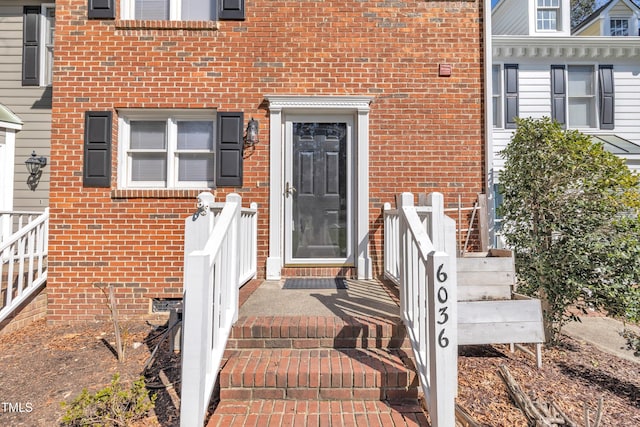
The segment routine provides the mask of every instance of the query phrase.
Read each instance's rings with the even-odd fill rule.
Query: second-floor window
[[[596,95],[595,88],[596,84],[595,79],[594,67],[589,65],[571,65],[567,67],[568,83],[568,125],[572,128],[590,128],[595,127],[596,119]]]
[[[537,30],[550,31],[558,30],[558,24],[560,16],[560,5],[559,0],[537,0],[537,11],[536,20]]]
[[[492,98],[493,120],[493,127],[498,128],[502,126],[502,101],[502,81],[500,77],[501,65],[492,65]]]
[[[616,18],[610,20],[610,36],[629,36],[629,23],[628,19],[622,19]]]
[[[55,17],[55,4],[44,4],[40,6],[24,6],[23,36],[22,79],[23,86],[48,86],[52,84],[53,74],[53,60]]]
[[[606,65],[552,65],[551,70],[551,117],[567,128],[580,129],[613,129],[615,125],[615,90],[613,65]]]
[[[216,8],[217,0],[122,0],[122,19],[149,20],[216,20]]]

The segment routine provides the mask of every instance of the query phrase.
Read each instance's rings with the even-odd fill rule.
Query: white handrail
[[[397,283],[400,290],[401,316],[409,336],[420,380],[433,426],[451,426],[455,424],[455,408],[454,403],[457,387],[457,313],[455,239],[455,223],[444,215],[442,194],[432,192],[427,199],[427,206],[416,208],[413,204],[413,194],[403,192],[398,201],[398,209],[391,210],[389,204],[385,205],[384,219],[385,227],[385,276]]]
[[[6,319],[19,306],[43,286],[47,279],[47,266],[46,262],[48,243],[49,208],[32,220],[34,213],[23,213],[28,215],[29,222],[25,225],[22,213],[18,215],[8,212],[1,212],[3,221],[2,230],[13,229],[13,221],[17,216],[16,225],[18,230],[4,237],[0,243],[0,322]]]
[[[249,209],[241,209],[241,196],[229,193],[224,204],[211,204],[212,215],[197,213],[185,220],[184,306],[182,334],[183,338],[182,351],[181,426],[202,426],[220,367],[232,325],[237,320],[239,305],[238,296],[241,280],[250,280],[256,274],[256,260],[244,260],[257,257],[256,245],[257,205],[253,203]]]

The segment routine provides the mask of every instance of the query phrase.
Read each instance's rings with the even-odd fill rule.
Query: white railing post
[[[399,290],[400,296],[400,307],[401,317],[405,324],[412,323],[413,319],[408,302],[413,300],[413,296],[412,289],[410,285],[411,282],[407,280],[410,276],[413,266],[410,247],[411,243],[411,236],[409,236],[408,227],[405,221],[400,220],[398,229],[399,239],[399,253],[398,257],[400,262],[399,276],[401,285]],[[401,193],[398,198],[398,211],[402,212],[403,208],[409,207],[413,207],[413,194],[409,193]]]
[[[236,207],[233,220],[229,232],[228,238],[230,242],[229,250],[227,254],[229,270],[227,280],[237,285],[226,287],[229,291],[229,305],[226,307],[230,315],[224,320],[231,321],[231,324],[225,324],[224,327],[229,327],[237,321],[239,302],[239,282],[240,262],[241,254],[239,250],[240,247],[238,241],[241,234],[241,198],[238,194],[232,193],[227,196],[226,203],[235,203]]]
[[[426,400],[433,427],[447,427],[455,424],[455,397],[457,393],[457,293],[455,238],[455,222],[444,216],[444,200],[442,194],[434,193],[420,198],[421,208],[414,207],[414,196],[410,193],[402,193],[397,199],[397,230],[391,227],[393,217],[389,206],[385,205],[385,276],[393,276],[391,260],[397,259],[401,310],[401,316],[410,338],[421,384]]]
[[[457,319],[455,283],[455,267],[451,270],[450,255],[443,252],[434,252],[428,255],[428,278],[429,293],[427,310],[429,330],[428,336],[429,342],[429,389],[434,391],[430,393],[429,411],[435,427],[449,426],[455,418],[455,397],[457,393]]]
[[[183,341],[181,346],[182,358],[181,425],[203,426],[204,422],[204,415],[200,409],[208,404],[208,395],[206,397],[207,349],[211,349],[213,314],[211,307],[214,303],[213,292],[214,285],[210,280],[210,255],[202,252],[214,227],[214,212],[205,215],[195,214],[185,219],[185,243],[183,313],[182,337]]]
[[[239,304],[239,287],[242,281],[248,281],[255,275],[257,240],[257,205],[253,204],[250,209],[242,209],[240,196],[232,193],[227,196],[225,203],[215,203],[209,193],[200,193],[198,200],[198,211],[185,221],[185,247],[182,367],[181,427],[202,426],[233,323],[237,320]]]

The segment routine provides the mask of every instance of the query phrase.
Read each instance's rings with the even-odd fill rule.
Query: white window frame
[[[121,0],[121,19],[130,20],[135,20],[135,0]],[[182,0],[169,0],[169,21],[177,21],[182,20],[181,10]],[[204,21],[209,21],[215,19],[216,17],[212,18],[208,18],[202,19]],[[214,15],[216,12],[214,10]]]
[[[51,86],[53,78],[53,56],[54,40],[49,40],[49,34],[48,30],[50,27],[48,24],[48,11],[52,9],[54,13],[53,22],[55,29],[55,4],[51,3],[45,3],[41,5],[40,20],[40,34],[39,59],[40,65],[39,78],[40,86]],[[49,57],[49,46],[51,49],[51,54]]]
[[[620,37],[629,36],[631,33],[631,24],[628,18],[622,17],[611,17],[609,20],[609,36],[616,37]],[[614,26],[611,24],[615,23],[613,22],[620,23],[626,22],[627,25],[626,30],[626,34],[613,34],[614,30]]]
[[[560,30],[561,22],[561,0],[536,0],[536,30],[540,32],[554,32]],[[555,12],[555,28],[542,28],[541,24],[547,21],[543,16],[542,20],[539,16],[539,12]],[[540,4],[554,1],[558,4],[554,6],[544,4]]]
[[[120,110],[118,114],[118,188],[125,189],[170,189],[215,188],[215,181],[178,181],[179,154],[202,153],[213,154],[215,166],[216,146],[216,110]],[[167,160],[166,183],[158,181],[135,181],[131,180],[132,162],[130,143],[130,121],[146,121],[167,121],[167,146],[166,150]],[[177,125],[178,121],[212,121],[213,150],[177,150]],[[153,150],[141,150],[150,153]]]
[[[566,113],[567,129],[595,129],[599,128],[598,105],[598,101],[599,87],[596,64],[567,64],[565,76],[566,90]],[[569,80],[571,72],[571,69],[577,67],[587,67],[591,68],[591,81],[592,93],[582,96],[571,96],[570,93]],[[590,100],[591,112],[589,119],[590,125],[586,126],[576,126],[571,123],[570,99],[576,99],[580,98]]]
[[[497,108],[495,108],[492,126],[496,129],[500,129],[503,128],[504,111],[503,110],[503,99],[504,95],[503,90],[503,85],[504,73],[503,69],[502,64],[492,64],[492,76],[491,74],[492,81],[492,109],[495,102]],[[498,68],[497,81],[493,79],[494,75],[494,69]]]

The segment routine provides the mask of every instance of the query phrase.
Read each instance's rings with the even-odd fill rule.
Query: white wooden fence
[[[49,212],[48,208],[43,212],[0,212],[0,323],[4,320],[19,306],[45,284],[47,277],[47,263]]]
[[[384,255],[385,275],[400,287],[401,316],[410,338],[422,389],[424,393],[432,425],[438,427],[455,425],[455,398],[457,391],[457,287],[455,222],[444,215],[443,195],[439,193],[430,193],[426,200],[426,206],[415,207],[413,194],[404,192],[398,199],[398,208],[394,210],[388,203],[384,207]]]
[[[182,338],[182,373],[180,417],[182,427],[203,426],[207,408],[211,397],[231,328],[238,315],[238,288],[256,275],[256,262],[257,205],[253,204],[249,209],[241,209],[241,197],[236,194],[227,195],[224,205],[212,203],[212,196],[206,192],[199,197],[199,211],[185,220],[184,300]]]

